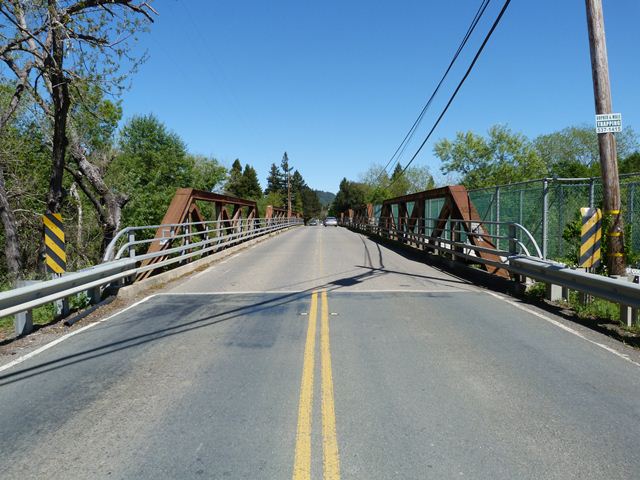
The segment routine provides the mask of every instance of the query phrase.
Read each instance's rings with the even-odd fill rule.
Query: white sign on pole
[[[622,118],[620,113],[614,113],[610,114],[601,114],[595,116],[596,124],[596,131],[598,134],[603,133],[612,133],[621,132],[622,128]]]

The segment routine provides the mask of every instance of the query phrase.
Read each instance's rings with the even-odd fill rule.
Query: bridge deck
[[[342,228],[305,227],[260,244],[154,296],[111,319],[92,327],[0,374],[0,478],[141,478],[289,479],[297,467],[300,478],[323,478],[328,479],[521,478],[631,479],[640,472],[640,366],[637,353],[593,333],[502,300],[474,286],[391,251]]]

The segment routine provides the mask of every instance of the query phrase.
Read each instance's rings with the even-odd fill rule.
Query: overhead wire
[[[477,61],[480,56],[511,2],[511,0],[506,0],[501,10],[474,57],[470,65],[459,83],[431,129],[405,167],[401,171],[399,175],[389,183],[388,187],[392,186],[397,180],[403,176],[406,171],[413,162],[425,145],[433,133],[448,110],[450,106],[473,69]]]
[[[480,5],[465,34],[442,77],[411,127],[394,153],[387,163],[380,172],[377,179],[380,180],[381,176],[386,172],[389,165],[397,163],[403,154],[418,127],[432,103],[449,73],[472,34],[483,15],[491,0],[482,0]],[[396,162],[393,161],[395,157]]]

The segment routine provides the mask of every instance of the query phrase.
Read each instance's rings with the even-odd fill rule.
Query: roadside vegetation
[[[495,186],[543,178],[580,178],[599,177],[600,173],[598,140],[594,128],[589,125],[572,126],[531,139],[505,125],[493,125],[484,136],[471,131],[459,132],[451,139],[444,138],[435,143],[433,153],[441,162],[441,173],[447,184],[461,184],[470,189],[490,189]],[[391,175],[380,165],[373,165],[356,180],[343,179],[332,209],[337,214],[367,203],[380,204],[383,200],[439,186],[426,168],[410,166],[402,176],[402,165],[398,162],[390,165]],[[579,210],[567,211],[565,205],[559,205],[563,215],[570,219],[558,232],[563,242],[562,255],[554,259],[571,266],[578,265],[582,222]],[[619,170],[620,174],[640,174],[640,146],[637,133],[629,126],[616,135]],[[578,293],[573,292],[567,305],[581,318],[598,318],[619,323],[619,306],[597,298],[581,303]],[[625,224],[625,251],[628,265],[640,267],[640,250],[630,242],[639,225],[632,221]],[[606,274],[606,255],[608,223],[611,219],[605,216],[603,220],[602,261],[595,273]],[[529,299],[541,300],[544,296],[544,284],[536,284],[526,293]],[[534,193],[530,199],[536,201],[540,200]],[[554,225],[561,222],[554,218]]]
[[[301,173],[290,167],[286,152],[278,165],[273,164],[264,192],[254,167],[237,159],[229,167],[216,159],[191,152],[179,134],[168,129],[161,119],[150,113],[122,118],[121,95],[127,87],[135,88],[135,72],[147,57],[134,47],[139,37],[152,27],[157,12],[145,2],[98,0],[94,2],[0,2],[0,12],[7,21],[0,25],[0,188],[0,291],[11,288],[17,280],[48,278],[43,265],[43,237],[42,214],[59,212],[64,218],[68,272],[99,263],[110,240],[123,226],[156,224],[160,222],[177,188],[188,187],[256,200],[262,216],[266,206],[287,207],[287,176],[290,182],[293,209],[308,218],[320,216],[322,209],[318,194],[307,185]],[[45,308],[35,310],[35,322],[48,321],[53,313]]]

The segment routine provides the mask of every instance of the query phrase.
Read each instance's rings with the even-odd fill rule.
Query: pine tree
[[[264,194],[267,195],[271,193],[282,194],[282,174],[278,166],[274,163],[272,163],[269,174],[267,178],[267,186],[265,190]]]
[[[402,175],[403,169],[400,163],[397,163],[395,168],[391,177],[391,182],[395,181]]]
[[[228,179],[225,185],[225,191],[231,195],[241,197],[243,196],[243,189],[242,166],[238,158],[233,163],[229,173]]]
[[[320,216],[322,211],[322,207],[319,200],[318,196],[315,191],[306,186],[301,190],[302,207],[303,215],[305,219],[316,218]]]
[[[288,200],[290,193],[290,177],[292,169],[289,164],[288,153],[285,151],[282,158],[280,167],[282,171],[282,177],[281,188],[284,197]],[[290,207],[293,209],[293,200]]]
[[[308,187],[301,174],[296,169],[290,179],[291,194],[292,208],[296,211],[300,211],[303,206],[302,195],[303,189]]]
[[[247,164],[244,168],[242,175],[242,194],[243,198],[252,199],[258,200],[262,195],[262,190],[258,178],[256,170],[251,166]]]

